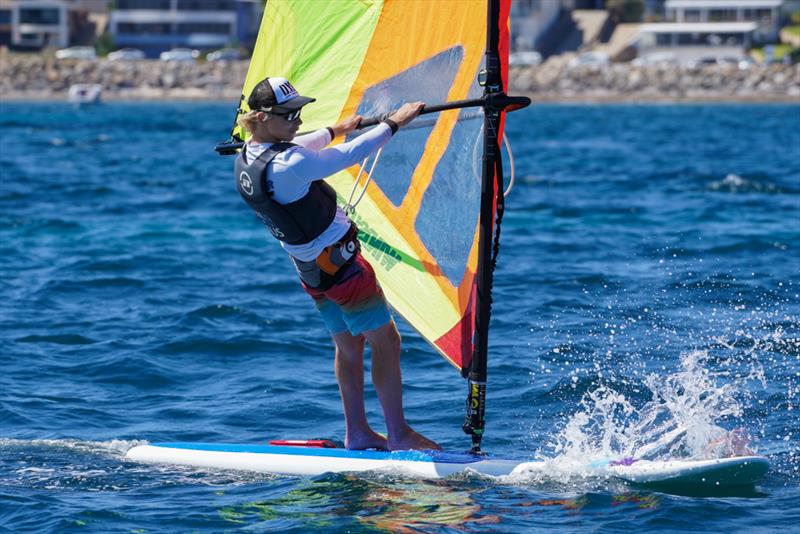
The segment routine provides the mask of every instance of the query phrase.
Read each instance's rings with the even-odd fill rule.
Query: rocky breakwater
[[[800,102],[800,65],[718,65],[686,66],[671,64],[644,65],[640,66],[629,63],[570,66],[567,62],[551,60],[537,67],[515,67],[508,73],[512,92],[527,94],[537,101],[560,101],[571,100],[604,101],[788,101]]]
[[[666,64],[638,66],[631,63],[571,66],[565,58],[555,57],[537,67],[513,67],[510,72],[511,93],[525,93],[537,101],[651,101],[655,100],[688,101],[746,100],[759,101],[800,101],[800,65],[767,65],[751,64],[743,68],[736,65],[709,65],[694,67]],[[70,86],[79,83],[101,84],[103,100],[165,100],[238,99],[248,66],[248,61],[192,62],[163,62],[155,60],[122,61],[94,60],[63,60],[37,55],[0,53],[0,100],[65,100]]]
[[[32,55],[5,54],[0,57],[0,99],[65,100],[71,85],[81,83],[100,84],[103,88],[102,96],[104,100],[148,100],[238,99],[247,70],[248,61],[189,62],[164,62],[156,60],[110,61],[104,59],[92,60],[58,60],[54,58]]]

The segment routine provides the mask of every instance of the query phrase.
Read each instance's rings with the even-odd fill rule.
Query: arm
[[[312,150],[320,150],[327,146],[332,140],[329,130],[326,127],[297,137],[292,140],[292,142],[302,147]]]
[[[370,154],[386,144],[391,137],[392,131],[388,124],[382,123],[370,131],[349,142],[344,143],[318,151],[299,148],[292,151],[288,159],[289,169],[297,178],[307,182],[323,179],[360,162]]]
[[[313,150],[321,150],[333,141],[333,139],[347,134],[355,130],[363,118],[359,115],[354,115],[331,127],[325,128],[296,137],[293,142],[298,145]]]
[[[349,142],[315,152],[301,149],[297,149],[292,152],[288,162],[290,171],[299,179],[308,182],[323,179],[360,162],[370,154],[385,145],[399,127],[404,126],[417,117],[424,106],[423,101],[405,104],[390,116],[387,121],[380,124],[368,132]],[[356,115],[331,128],[337,134],[345,134],[355,130],[362,118]]]

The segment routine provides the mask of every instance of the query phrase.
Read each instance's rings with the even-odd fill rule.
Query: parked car
[[[704,56],[687,62],[687,67],[694,68],[710,66],[714,66],[718,65],[718,59],[714,56]]]
[[[703,56],[703,57],[692,59],[684,63],[684,65],[689,68],[700,68],[710,66],[735,66],[741,70],[748,70],[753,64],[752,59],[746,56],[734,57],[736,56]]]
[[[79,46],[74,46],[56,51],[54,56],[58,59],[71,59],[94,60],[97,58],[96,52],[93,47]]]
[[[540,53],[536,51],[520,51],[511,53],[509,57],[509,66],[536,66],[540,65],[542,61],[542,57]]]
[[[141,50],[134,48],[123,48],[108,54],[107,59],[111,61],[132,60],[140,60],[145,58],[145,53]]]
[[[232,48],[224,48],[219,50],[214,51],[208,54],[206,58],[209,61],[233,61],[237,60],[242,59],[241,53],[238,49]]]
[[[585,52],[576,57],[571,59],[568,64],[568,67],[572,68],[580,66],[587,66],[591,65],[600,66],[605,66],[610,63],[610,59],[607,53],[601,52]]]
[[[670,52],[654,52],[634,59],[631,63],[632,65],[637,67],[648,66],[666,66],[675,65],[678,63],[678,59],[674,53]]]
[[[750,57],[746,56],[727,56],[723,57],[717,57],[717,64],[719,65],[736,66],[740,70],[747,70],[753,66],[753,61]]]
[[[160,53],[160,61],[194,61],[198,58],[200,54],[198,50],[183,48],[173,48],[173,49]]]

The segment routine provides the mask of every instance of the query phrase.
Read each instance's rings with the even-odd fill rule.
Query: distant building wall
[[[117,0],[115,9],[110,14],[109,30],[117,47],[138,47],[151,56],[174,47],[186,47],[204,49],[218,48],[233,43],[247,43],[252,38],[252,19],[260,19],[260,3],[253,0]]]
[[[239,0],[237,3],[237,39],[240,44],[251,50],[253,49],[260,25],[263,11],[263,5],[261,0]]]
[[[12,8],[10,0],[0,0],[0,47],[7,46],[11,44],[13,28],[12,25]]]
[[[524,50],[532,50],[536,48],[540,37],[558,17],[562,9],[570,9],[574,8],[572,0],[516,0],[511,4],[510,19],[511,47],[513,51]]]

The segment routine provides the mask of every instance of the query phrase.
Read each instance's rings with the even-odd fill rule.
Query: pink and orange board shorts
[[[391,322],[391,315],[373,269],[367,260],[358,252],[354,261],[344,267],[336,284],[324,291],[312,288],[303,283],[304,290],[314,299],[315,305],[332,335],[348,332],[355,336],[381,327]]]

